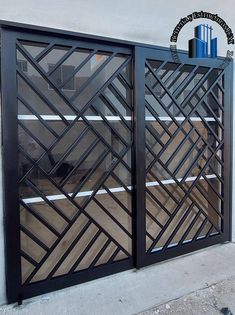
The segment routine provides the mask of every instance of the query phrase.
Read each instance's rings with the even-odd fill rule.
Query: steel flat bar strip
[[[214,93],[212,89],[210,92],[210,93],[215,101],[222,112],[223,114],[224,112],[224,108],[220,103],[220,102]]]
[[[179,204],[179,202],[175,197],[169,190],[167,187],[167,185],[165,185],[161,182],[163,181],[158,180],[158,179],[152,171],[149,172],[149,173],[157,182],[159,184],[154,187],[159,186],[160,186],[168,196],[169,199],[169,197],[177,204]],[[148,184],[148,186],[146,185],[148,187],[150,187]],[[152,187],[154,186],[151,186],[151,188]]]
[[[111,240],[108,239],[103,246],[99,252],[95,257],[91,263],[90,262],[89,269],[94,267],[100,258],[111,243]]]
[[[208,196],[204,191],[204,189],[197,184],[196,184],[195,188],[199,190],[199,191],[203,196],[208,203],[209,203],[211,207],[216,213],[219,217],[223,218],[224,216],[223,214],[219,212],[219,210],[215,208],[215,207]]]
[[[53,42],[50,42],[48,46],[43,50],[34,58],[37,63],[39,63],[53,48],[55,44],[55,41],[51,41]],[[22,43],[21,44],[22,46]]]
[[[68,275],[71,275],[79,265],[79,264],[86,255],[90,250],[92,246],[96,241],[98,238],[102,233],[102,231],[98,230],[91,240],[82,252],[79,257],[70,269],[68,273]]]
[[[117,98],[123,106],[124,108],[126,107],[130,110],[132,110],[132,106],[131,102],[130,105],[127,100],[124,97],[118,88],[118,87],[115,86],[113,82],[111,82],[109,86],[109,90],[111,91],[113,95],[117,97]],[[125,93],[128,93],[132,90],[130,89],[129,89],[125,91],[127,92]]]
[[[158,103],[159,103],[162,108],[168,115],[176,125],[179,129],[180,126],[175,118],[169,110],[161,100],[152,89],[146,82],[145,85],[150,92]],[[184,112],[183,115],[185,115]],[[187,120],[187,119],[188,118],[184,119]]]
[[[185,212],[181,217],[179,221],[175,227],[174,225],[173,231],[170,236],[165,243],[162,249],[163,250],[165,250],[169,245],[179,230],[185,222],[185,221],[191,212],[192,208],[193,210],[194,205],[192,202],[191,204]]]
[[[186,89],[188,81],[190,84],[195,77],[196,75],[196,70],[197,70],[199,66],[196,66],[193,71],[188,73],[188,74],[178,86],[172,93],[172,95],[175,95],[179,90],[179,94],[183,92],[182,91]],[[180,77],[180,75],[177,79],[176,77],[175,80],[167,87],[168,91],[177,81]],[[164,91],[160,98],[163,98],[167,93],[167,92],[164,88]],[[168,107],[170,108],[172,104],[171,102]],[[184,72],[180,74],[182,75]],[[164,82],[164,86],[166,86],[165,84]],[[160,79],[161,81],[161,78]]]
[[[201,114],[200,116],[200,114],[196,109],[197,114],[201,117],[201,119],[204,124],[205,127],[206,125],[206,128],[210,130],[211,134],[213,134],[213,135],[218,142],[219,143],[224,139],[220,139],[218,136],[211,127],[210,124],[208,124],[205,120]]]
[[[47,124],[47,122],[43,120],[43,119],[30,105],[19,93],[17,96],[17,97],[24,105],[27,109],[33,113],[32,117],[33,116],[36,116],[36,119],[40,121],[45,128],[57,138],[60,136],[51,128],[49,124]],[[19,116],[18,114],[18,118],[19,120]]]
[[[120,200],[120,199],[116,197],[114,193],[112,192],[112,188],[108,188],[104,183],[103,186],[103,187],[110,196],[129,216],[133,216],[132,215],[131,211],[127,208],[125,206]],[[121,191],[125,191],[126,190],[122,187],[119,188],[123,190]],[[132,190],[132,187],[128,186],[128,189],[131,190]],[[97,196],[99,191],[98,189]]]
[[[221,183],[222,184],[224,185],[224,179],[218,174],[217,170],[215,170],[212,166],[212,164],[208,166],[210,167],[210,168],[219,180]]]
[[[203,102],[210,111],[214,118],[214,121],[219,125],[222,130],[224,130],[224,125],[221,123],[223,118],[222,116],[220,117],[216,116],[216,115],[213,111],[210,105],[204,100]],[[205,118],[207,117],[203,117],[205,121],[209,121]]]
[[[208,149],[206,145],[205,147],[201,148],[199,152],[199,153],[195,159],[194,157],[194,159],[190,165],[190,166],[186,172],[183,177],[182,182],[186,181],[185,180],[194,168],[196,166],[197,166],[207,149]],[[175,177],[177,173],[174,170],[173,174]]]
[[[42,198],[44,202],[56,212],[60,217],[64,219],[65,222],[70,223],[70,221],[68,217],[60,210],[54,205],[54,203],[47,199],[43,192],[41,192],[38,188],[30,179],[26,179],[26,182],[34,192]]]
[[[126,83],[127,86],[131,89],[133,89],[133,86],[129,79],[120,72],[118,76],[118,78],[119,76],[121,80]]]
[[[206,235],[206,239],[207,238],[211,235],[210,234],[212,231],[214,227],[211,223],[211,226],[209,230]]]
[[[160,125],[165,132],[167,133],[171,140],[172,136],[171,132],[170,132],[168,127],[167,127],[164,123],[160,122],[165,120],[161,119],[161,117],[158,117],[158,115],[152,107],[147,101],[146,99],[145,101],[146,107],[151,114],[152,114],[155,119]],[[146,121],[152,120],[152,117],[148,118],[150,116],[147,116],[146,119]]]
[[[199,101],[195,106],[195,108],[196,108],[198,104],[204,100],[211,91],[213,88],[217,83],[220,78],[224,73],[224,71],[222,71],[214,81],[208,89],[206,93],[201,97]],[[194,95],[195,97],[195,93],[197,93],[197,88],[199,91],[200,87],[200,85],[198,89],[198,83],[182,103],[182,105],[181,103],[182,108],[189,102]],[[207,79],[207,78],[210,72],[211,74],[212,69],[211,67],[211,70],[208,74],[208,71],[204,79]],[[203,84],[205,81],[207,80],[204,80],[203,79]],[[199,83],[201,83],[200,81]]]
[[[182,245],[182,244],[185,240],[187,236],[192,229],[198,219],[201,214],[201,211],[198,211],[190,224],[187,228],[186,230],[183,234],[179,242],[178,241],[178,246]]]
[[[165,163],[165,166],[168,167],[169,165],[179,152],[182,148],[183,146],[188,140],[191,136],[194,131],[195,133],[195,129],[193,127],[188,133],[186,137],[184,137],[183,141],[180,142],[176,149],[174,149],[174,151],[170,156]],[[192,150],[192,147],[189,149]],[[196,139],[196,142],[198,139],[200,138]]]
[[[71,56],[76,49],[77,48],[76,46],[72,46],[64,55],[61,59],[56,62],[53,67],[50,71],[46,72],[47,74],[47,76],[51,76],[66,60],[67,59]]]
[[[103,152],[92,166],[92,167],[84,176],[84,180],[82,180],[79,184],[74,187],[74,191],[71,197],[74,198],[75,198],[77,194],[81,189],[84,185],[94,173],[97,169],[102,163],[111,151],[107,150]]]
[[[123,187],[127,193],[131,194],[131,192],[126,184],[122,183],[124,182],[114,173],[115,166],[110,172],[110,174],[119,184],[120,182],[121,187]]]
[[[193,70],[190,72],[189,73],[177,87],[173,92],[172,94],[174,95],[178,95],[177,98],[181,92],[182,93],[183,90],[187,90],[188,82],[189,84],[193,81],[197,74],[197,71],[200,66],[195,66]],[[168,88],[169,90],[169,87]]]
[[[25,57],[29,62],[42,77],[53,89],[56,93],[67,105],[70,109],[71,110],[77,115],[78,111],[70,101],[65,94],[60,92],[60,90],[50,78],[44,70],[40,65],[41,64],[36,63],[33,58],[27,54],[27,52],[23,47],[18,45],[18,48]],[[44,97],[43,101],[52,108],[54,108],[54,112],[58,114],[62,118],[63,116],[56,108],[45,96],[36,86],[29,77],[30,76],[27,76],[23,73],[25,76],[25,81],[32,87],[33,85],[33,90],[39,92],[39,96],[40,98]],[[19,69],[21,72],[22,73],[21,69]],[[66,122],[66,121],[67,120],[63,121]]]
[[[25,125],[20,122],[22,121],[18,121],[18,125],[25,131],[27,135],[31,137],[37,144],[38,145],[46,152],[47,152],[47,147],[45,147],[43,143],[35,136],[34,135]]]
[[[156,139],[156,141],[154,145],[154,146],[160,144],[162,148],[166,145],[160,140],[160,136],[159,138],[157,134],[156,136],[156,130],[151,126],[153,125],[148,125],[146,122],[145,127],[146,129],[154,139],[155,141]],[[146,143],[147,141],[147,136],[146,138]]]
[[[132,234],[115,218],[103,205],[103,204],[96,199],[96,197],[93,197],[93,201],[110,217],[113,221],[114,222],[119,226],[121,230],[131,238],[132,238]]]
[[[194,236],[192,240],[192,243],[196,241],[197,241],[197,239],[200,234],[207,223],[208,222],[207,217],[203,220],[203,221],[198,230]]]
[[[71,177],[72,175],[78,168],[87,158],[93,150],[97,146],[100,141],[98,138],[97,138],[85,151],[76,162],[73,168],[68,173],[60,182],[60,186],[63,187]]]
[[[194,185],[190,185],[192,186],[186,191],[184,187],[175,179],[173,173],[172,176],[176,181],[177,182],[179,187],[185,192],[185,196],[182,198],[181,203],[180,205],[176,207],[176,208],[169,218],[166,224],[165,225],[165,229],[160,232],[154,243],[151,246],[148,251],[150,253],[164,233],[164,231],[170,224],[175,216],[178,212],[180,208],[183,204],[187,198],[191,199],[191,198],[190,194],[192,190],[201,176],[203,172],[206,167],[210,162],[212,157],[210,157],[202,169],[199,173],[195,181],[194,180]],[[205,213],[197,203],[193,200],[191,200],[191,201],[195,203],[195,204],[203,213],[207,218],[207,216]],[[161,165],[161,162],[164,166],[164,162],[163,164],[160,160],[158,161]],[[211,222],[209,218],[207,220]],[[170,173],[169,171],[168,169],[168,173]]]
[[[224,199],[222,195],[218,193],[214,187],[204,174],[201,176],[203,176],[203,180],[204,178],[206,182],[214,192],[220,200],[224,202]],[[217,177],[215,177],[216,179],[217,181]]]
[[[60,234],[46,219],[39,213],[23,202],[23,200],[19,200],[19,203],[32,215],[39,221],[51,232],[58,237],[60,236]]]
[[[107,265],[111,264],[112,262],[113,264],[113,261],[117,255],[120,251],[120,249],[118,246],[117,248],[113,253],[106,264]]]
[[[99,67],[80,87],[73,95],[70,99],[71,102],[73,102],[82,91],[89,86],[89,85],[96,76],[103,70],[117,54],[116,52],[112,52],[112,53]]]
[[[169,211],[156,196],[147,188],[146,189],[146,193],[148,193],[148,194],[155,202],[156,203],[159,205],[162,210],[164,210],[165,214],[166,213],[170,218],[172,214]]]
[[[104,94],[105,93],[101,93],[99,97],[104,103],[113,114],[118,114],[118,116],[117,116],[124,126],[125,125],[131,132],[132,130],[132,129],[127,122],[127,121],[125,118],[126,117],[122,115],[118,109],[116,105],[116,108],[111,102]],[[132,120],[132,116],[129,116],[131,119],[128,119],[128,121],[133,121]],[[105,116],[104,114],[104,117],[108,120],[110,119],[106,118],[111,116]]]
[[[28,261],[31,265],[36,266],[37,266],[38,263],[30,256],[24,251],[21,249],[20,253],[23,258]]]
[[[21,71],[18,67],[17,71],[21,77],[28,85],[39,97],[45,104],[47,104],[50,109],[59,116],[64,123],[68,126],[69,124],[67,120],[64,117],[58,110],[55,105],[50,102],[41,92],[31,80],[31,79],[24,74],[23,71]]]
[[[88,133],[90,128],[88,126],[84,128],[84,129],[81,133],[76,139],[69,147],[64,153],[61,157],[52,168],[48,173],[49,176],[55,172],[61,165],[68,156],[78,144],[84,136]]]
[[[103,120],[114,134],[118,137],[125,146],[128,146],[128,143],[126,141],[117,131],[112,125],[105,117],[101,112],[102,111],[97,110],[94,106],[95,105],[91,105],[90,108],[91,108],[101,116]],[[132,130],[130,129],[132,128],[128,127],[129,130]]]
[[[147,208],[145,209],[147,216],[149,216],[151,220],[157,224],[162,230],[164,227],[154,216]]]
[[[76,237],[72,242],[70,245],[59,260],[58,261],[49,274],[48,273],[47,279],[51,279],[58,269],[62,264],[64,261],[69,255],[78,242],[87,230],[91,225],[92,224],[91,221],[88,221],[82,228],[81,230]]]
[[[92,202],[92,200],[95,195],[105,182],[110,175],[112,171],[112,169],[116,169],[115,168],[120,162],[123,157],[127,153],[130,148],[131,147],[127,148],[124,151],[116,161],[112,164],[112,168],[109,172],[105,172],[99,180],[99,182],[93,190],[93,192],[92,193],[84,204],[84,208],[88,205],[91,200]],[[130,192],[132,191],[128,191],[126,192]],[[115,175],[113,174],[112,174],[113,176]],[[124,188],[126,188],[125,185]]]
[[[97,50],[96,49],[92,51],[74,70],[63,82],[62,84],[57,87],[61,90],[64,86],[81,70],[84,65],[88,63],[93,56],[97,53]]]
[[[211,117],[214,117],[215,120],[219,125],[222,130],[224,130],[224,127],[222,123],[221,124],[222,120],[222,116],[220,117],[217,116],[215,112],[212,108],[209,101],[204,99],[202,102],[203,103],[204,103],[206,107],[212,115]],[[206,92],[206,90],[203,86],[202,89],[205,94]],[[197,94],[196,96],[197,100],[199,98]],[[212,94],[213,90],[212,92],[212,89],[210,94]],[[218,103],[217,104],[219,107]],[[204,118],[205,120],[205,117]]]
[[[21,224],[20,226],[20,230],[24,233],[31,239],[39,246],[47,252],[51,249],[47,246],[40,240],[31,232],[25,227]]]
[[[191,155],[192,155],[194,149],[198,149],[197,152],[197,153],[200,152],[201,148],[200,150],[197,146],[201,140],[200,136],[196,141],[189,149],[186,153],[186,154],[180,162],[176,167],[174,170],[173,174],[177,174],[179,171],[184,165],[187,160],[190,156]],[[206,145],[204,148],[205,149]],[[204,155],[204,150],[203,153]]]
[[[171,88],[173,85],[176,79],[177,82],[177,78],[181,76],[182,74],[183,73],[179,71],[181,71],[181,69],[186,65],[179,63],[177,67],[174,70],[170,76],[164,81],[164,85],[167,85],[169,81],[171,81],[168,87],[169,88]]]
[[[146,233],[147,237],[151,239],[151,241],[154,241],[154,238],[150,235],[148,231],[146,231]]]
[[[129,89],[133,89],[133,87],[131,83],[132,82],[127,82],[123,77],[120,72],[117,77],[118,81],[125,87]]]
[[[209,147],[205,146],[202,151],[197,157],[198,158],[194,159],[193,163],[190,167],[190,168],[185,174],[182,180],[183,181],[187,178],[189,173],[193,168],[199,160],[203,155],[206,149],[209,149],[207,148]],[[216,153],[220,148],[223,144],[222,142],[216,149],[209,158],[206,159],[206,163],[205,165],[208,165],[208,160],[211,160],[213,156],[214,157]],[[173,176],[174,175],[176,174],[174,170]],[[203,167],[204,170],[204,165]]]

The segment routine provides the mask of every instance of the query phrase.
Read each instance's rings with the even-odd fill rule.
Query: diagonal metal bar
[[[127,209],[125,205],[124,206],[120,199],[117,198],[113,192],[111,192],[109,188],[104,184],[103,183],[103,187],[114,201],[126,212],[131,218],[132,214],[129,209]]]
[[[51,103],[42,93],[36,86],[28,76],[24,74],[22,70],[21,70],[18,66],[17,71],[20,76],[28,85],[40,98],[44,103],[46,103],[51,110],[58,115],[65,124],[66,126],[67,124],[68,127],[69,123],[65,118],[64,115],[61,114],[54,104]]]
[[[203,168],[202,169],[199,173],[195,181],[194,180],[194,185],[190,185],[192,186],[186,191],[184,187],[181,184],[182,181],[180,182],[176,179],[174,175],[172,173],[172,177],[181,189],[185,192],[185,196],[182,198],[181,202],[176,208],[173,212],[171,216],[168,220],[164,227],[165,230],[170,224],[174,218],[177,214],[180,208],[188,197],[189,198],[191,199],[190,194],[192,190],[196,184],[199,179],[200,179],[201,175],[208,164],[210,163],[212,156],[207,160],[207,161]],[[151,252],[153,248],[154,248],[156,244],[162,236],[164,232],[164,230],[162,230],[159,234],[155,241],[151,246],[148,251],[149,252]],[[203,213],[206,217],[207,217],[207,216],[204,210],[193,200],[191,200]],[[212,224],[213,224],[209,218],[208,219],[208,221]],[[157,161],[161,164],[161,160]]]
[[[123,116],[118,109],[116,105],[116,108],[106,96],[104,93],[101,93],[99,97],[109,109],[112,113],[113,115],[117,114],[120,118],[123,125],[124,124],[131,132],[132,130],[132,128],[131,127]]]
[[[70,221],[66,215],[60,210],[58,209],[52,201],[48,200],[48,199],[40,189],[28,178],[27,177],[26,182],[34,192],[42,198],[46,204],[54,210],[60,217],[64,219],[65,222],[70,223]]]
[[[123,232],[127,234],[130,238],[132,238],[132,234],[115,218],[111,213],[112,212],[108,211],[102,203],[98,201],[96,197],[93,197],[93,201],[110,217],[113,221],[114,222],[120,227]]]
[[[97,52],[96,48],[95,50],[91,51],[89,55],[81,62],[82,63],[78,65],[66,80],[64,80],[64,81],[60,86],[59,84],[59,89],[63,89],[64,86],[79,72],[85,64],[89,62],[93,56],[97,53]]]
[[[20,253],[23,258],[28,261],[31,265],[35,266],[37,265],[37,261],[36,261],[29,255],[24,251],[21,249]]]
[[[113,95],[115,95],[120,102],[120,103],[124,105],[122,106],[129,108],[127,109],[132,110],[132,104],[127,101],[127,99],[125,99],[123,95],[117,86],[112,82],[109,86],[109,90],[111,91]],[[126,92],[130,91],[132,90],[128,88],[127,90],[126,88]]]
[[[68,181],[73,174],[85,160],[88,157],[95,147],[97,147],[97,146],[100,141],[99,139],[96,139],[86,150],[80,157],[76,162],[73,168],[74,169],[71,169],[65,177],[64,176],[60,182],[60,186],[63,187]]]
[[[102,233],[102,231],[98,230],[91,240],[82,252],[79,257],[70,269],[69,273],[67,274],[70,275],[71,275],[79,265],[80,263],[86,255],[90,250],[92,246],[96,241],[98,238]]]
[[[17,97],[24,105],[29,111],[35,115],[45,128],[57,138],[60,136],[50,127],[50,126],[41,116],[37,111],[33,109],[27,101],[19,94],[18,93]]]
[[[66,258],[67,258],[74,248],[81,238],[86,232],[91,225],[92,224],[91,221],[88,221],[83,227],[76,237],[62,256],[58,261],[49,274],[48,273],[47,279],[51,279],[58,269],[62,264]]]
[[[173,231],[170,236],[165,243],[162,249],[162,251],[166,249],[169,245],[173,239],[176,235],[177,233],[185,222],[185,221],[189,215],[189,214],[193,212],[191,210],[193,209],[194,205],[192,202],[191,204],[181,217],[178,223],[173,229]],[[166,229],[165,230],[166,232]]]
[[[85,182],[87,182],[89,179],[97,169],[103,162],[110,152],[111,151],[107,150],[102,153],[93,165],[91,169],[84,175],[84,179],[76,185],[73,189],[74,191],[72,195],[72,198],[75,198],[78,192],[81,190],[82,186],[84,186]]]
[[[146,211],[147,216],[149,216],[153,222],[155,222],[162,230],[164,227],[157,219],[147,208],[145,209]]]
[[[23,200],[20,200],[20,204],[32,215],[39,221],[51,232],[58,237],[60,236],[60,234],[46,219],[36,211],[32,208],[23,202]]]
[[[55,65],[54,63],[54,67],[51,70],[47,72],[47,75],[50,76],[63,64],[66,60],[67,59],[71,56],[76,49],[77,48],[75,44],[74,46],[71,47],[64,55],[60,60],[59,59]]]
[[[20,230],[24,233],[38,245],[47,252],[51,249],[46,245],[39,239],[30,231],[25,227],[21,224],[20,226]]]
[[[80,93],[89,85],[92,81],[110,62],[117,54],[116,52],[112,52],[112,53],[100,66],[83,84],[80,87],[73,95],[70,99],[71,102],[73,102]]]
[[[49,43],[48,46],[35,57],[35,61],[38,63],[51,51],[52,51],[53,48],[55,44],[55,41],[53,41]],[[21,45],[23,44],[20,41]]]
[[[186,230],[183,234],[181,238],[178,243],[178,247],[179,245],[183,245],[182,244],[185,240],[187,236],[190,232],[198,219],[201,214],[201,211],[198,211],[190,224]]]
[[[89,268],[93,268],[101,257],[105,251],[111,243],[111,240],[108,239],[103,246],[99,252],[95,257],[89,266]]]
[[[74,149],[85,135],[88,133],[90,128],[88,126],[84,128],[84,129],[81,133],[76,139],[69,147],[64,153],[60,159],[61,160],[58,160],[53,168],[49,171],[48,175],[50,175],[54,173],[61,165],[68,156]]]

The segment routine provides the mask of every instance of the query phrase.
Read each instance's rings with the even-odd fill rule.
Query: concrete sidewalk
[[[181,257],[147,267],[137,271],[133,270],[121,273],[62,290],[24,301],[22,306],[18,307],[11,305],[0,307],[0,314],[8,315],[12,314],[17,315],[50,315],[48,314],[65,315],[126,315],[137,314],[141,312],[144,314],[154,314],[157,309],[144,312],[159,305],[166,303],[170,304],[170,309],[166,308],[167,313],[162,314],[192,314],[193,303],[188,313],[169,313],[171,307],[170,301],[184,297],[189,294],[212,286],[223,282],[228,279],[235,279],[235,243],[226,243],[228,244],[218,245]],[[230,280],[231,289],[232,291],[234,281]],[[206,313],[209,314],[218,314],[216,313]],[[201,315],[200,311],[197,315]]]
[[[204,289],[202,289],[178,299],[165,303],[145,312],[138,313],[141,315],[190,315],[217,315],[221,314],[228,315],[235,315],[235,277],[222,281],[216,284],[210,286]]]

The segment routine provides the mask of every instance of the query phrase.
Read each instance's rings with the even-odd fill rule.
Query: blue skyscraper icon
[[[196,27],[195,26],[194,32],[195,38],[189,40],[188,42],[189,50],[188,48],[189,57],[192,58],[216,58],[217,56],[217,38],[212,38],[212,27],[204,24],[201,24]]]

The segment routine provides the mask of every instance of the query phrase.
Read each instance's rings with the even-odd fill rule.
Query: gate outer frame
[[[1,81],[2,103],[2,139],[3,143],[4,207],[5,239],[7,297],[9,303],[18,301],[20,304],[23,299],[70,286],[120,271],[133,268],[140,268],[147,265],[194,251],[214,244],[231,240],[231,223],[232,213],[231,209],[232,183],[232,100],[233,84],[232,80],[233,66],[231,61],[225,71],[225,97],[224,102],[227,107],[225,114],[225,154],[225,167],[224,171],[225,177],[225,206],[227,213],[225,220],[226,231],[221,236],[206,240],[203,244],[199,242],[192,247],[187,246],[165,254],[160,258],[154,255],[146,257],[145,252],[145,220],[144,216],[145,202],[144,198],[145,184],[145,169],[143,161],[145,161],[145,152],[144,119],[145,115],[143,82],[144,78],[144,63],[146,58],[157,58],[161,60],[172,60],[171,51],[167,48],[142,44],[75,33],[9,22],[0,22],[2,38],[1,57]],[[21,290],[20,263],[20,255],[19,230],[13,228],[20,225],[19,215],[15,209],[18,209],[18,198],[12,198],[18,195],[18,186],[14,176],[17,172],[18,163],[13,163],[11,157],[17,156],[17,118],[16,106],[6,106],[15,103],[16,99],[12,90],[16,89],[16,80],[14,67],[11,61],[15,59],[15,44],[14,39],[16,34],[28,34],[32,41],[35,35],[91,41],[93,43],[123,47],[133,53],[134,61],[133,73],[134,85],[134,118],[134,142],[132,158],[133,175],[133,260],[126,264],[122,264],[114,270],[110,269],[99,271],[95,274],[87,274],[82,278],[67,279],[67,282],[59,282],[55,279],[50,285],[48,283],[30,286],[23,294]],[[183,62],[187,59],[187,64],[218,67],[222,60],[190,61],[185,52],[177,53]],[[137,161],[141,161],[143,167],[139,167]]]
[[[139,61],[135,63],[135,88],[136,128],[135,130],[136,142],[135,146],[136,150],[136,156],[141,156],[143,168],[136,167],[136,225],[139,232],[137,236],[136,263],[136,268],[140,268],[151,264],[169,259],[220,243],[226,242],[231,240],[232,204],[232,148],[232,128],[233,124],[232,117],[233,91],[233,62],[229,62],[224,71],[224,104],[225,108],[224,115],[224,147],[227,149],[224,149],[224,209],[225,213],[224,222],[224,227],[225,231],[220,235],[215,236],[193,243],[183,244],[183,246],[165,250],[158,255],[158,252],[146,255],[145,234],[146,229],[145,226],[146,222],[145,215],[145,191],[145,140],[144,133],[139,130],[145,128],[145,123],[144,119],[145,115],[145,94],[144,90],[145,84],[145,77],[144,72],[145,64],[145,60],[156,60],[165,62],[167,61],[172,62],[172,53],[170,49],[158,49],[139,46],[135,46],[135,59]],[[188,65],[201,66],[219,68],[222,63],[220,59],[189,59],[186,52],[182,51],[178,51],[178,56],[181,62]]]

